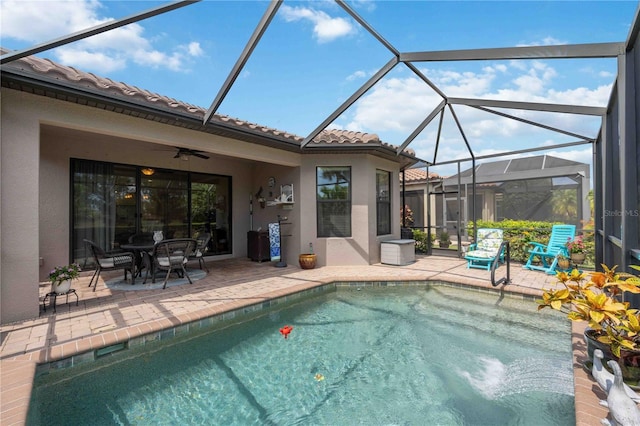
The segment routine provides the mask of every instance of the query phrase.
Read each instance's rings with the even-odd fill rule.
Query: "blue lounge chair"
[[[503,230],[501,229],[482,228],[477,230],[477,242],[469,246],[469,251],[465,254],[465,258],[467,261],[467,268],[476,268],[490,270],[491,265],[496,257],[499,256],[502,263],[504,263],[504,252],[498,253],[500,246],[503,241]]]
[[[552,275],[556,274],[556,269],[559,255],[570,257],[566,245],[567,241],[572,241],[575,236],[575,225],[553,225],[551,234],[547,245],[535,242],[528,243],[533,245],[533,249],[529,251],[530,255],[526,263],[523,268],[534,270],[540,270]],[[541,265],[535,265],[532,263],[535,257],[539,257],[541,261]]]

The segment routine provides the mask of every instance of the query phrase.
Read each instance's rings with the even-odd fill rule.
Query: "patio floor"
[[[276,269],[271,262],[258,263],[243,259],[237,259],[207,262],[210,272],[206,277],[196,282],[160,290],[125,291],[108,289],[103,282],[122,273],[116,272],[102,275],[95,293],[87,287],[91,274],[87,271],[74,286],[79,295],[79,305],[75,306],[75,297],[71,296],[68,305],[59,297],[56,314],[49,307],[37,318],[1,326],[0,367],[0,425],[24,424],[36,365],[55,361],[154,332],[184,324],[232,310],[335,281],[392,281],[437,280],[493,289],[490,283],[490,272],[477,269],[468,270],[465,262],[457,258],[438,256],[418,256],[417,262],[406,266],[376,265],[324,267],[304,271],[296,265]],[[585,356],[586,350],[582,336],[583,324],[574,324],[572,338],[574,346],[574,371],[577,425],[600,425],[600,420],[607,415],[607,410],[598,404],[598,400],[604,398],[597,385],[582,368],[580,362]],[[541,288],[556,287],[555,277],[539,272],[525,270],[518,264],[511,264],[511,283],[494,290],[539,296]],[[50,284],[40,283],[40,303],[49,290]],[[506,269],[503,265],[496,273],[497,279],[505,275]]]

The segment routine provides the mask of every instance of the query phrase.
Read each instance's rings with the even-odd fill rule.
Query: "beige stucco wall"
[[[38,251],[39,217],[38,198],[39,166],[39,128],[37,120],[29,111],[25,102],[21,102],[2,88],[1,104],[0,141],[1,150],[0,171],[0,265],[0,317],[2,323],[38,316]]]
[[[299,253],[308,253],[309,243],[313,244],[319,265],[354,265],[380,262],[380,241],[400,237],[398,163],[366,154],[305,154],[283,151],[189,130],[89,107],[2,88],[0,185],[1,205],[0,246],[2,253],[0,275],[1,323],[38,316],[38,282],[44,280],[52,267],[69,263],[70,207],[70,158],[77,158],[232,176],[233,257],[247,256],[247,230],[265,228],[280,215],[288,217],[282,229],[284,255],[288,264],[296,266]],[[316,238],[316,166],[352,166],[352,238]],[[392,178],[392,235],[376,236],[375,172],[377,168],[390,171]],[[294,205],[260,208],[254,196],[261,186],[268,201],[280,193],[280,184],[294,184]],[[173,158],[175,145],[210,152],[210,160],[191,159],[187,162]],[[275,188],[268,188],[268,179],[272,175],[276,180]],[[249,209],[250,197],[254,197],[252,217]]]
[[[2,93],[1,136],[1,206],[0,245],[2,252],[0,275],[1,323],[38,316],[38,281],[44,279],[52,267],[69,262],[69,159],[73,157],[177,169],[188,167],[192,170],[232,176],[233,190],[233,256],[246,257],[246,234],[250,227],[248,194],[255,191],[253,173],[265,164],[277,164],[277,168],[295,172],[300,162],[301,155],[166,125],[3,88]],[[205,162],[191,160],[187,163],[173,157],[172,147],[177,145],[212,152],[211,159]],[[285,174],[282,179],[292,179]]]
[[[301,215],[307,225],[300,230],[300,247],[306,253],[309,243],[313,243],[314,250],[317,255],[318,265],[355,265],[376,263],[380,261],[380,241],[399,238],[400,227],[399,222],[399,201],[398,167],[396,163],[365,154],[337,155],[321,154],[303,156],[301,172]],[[352,238],[316,238],[316,170],[317,166],[350,166],[352,175]],[[377,168],[390,171],[392,178],[392,235],[376,236],[376,202],[375,198],[376,188],[375,172]]]

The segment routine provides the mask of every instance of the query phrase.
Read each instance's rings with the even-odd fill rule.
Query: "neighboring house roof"
[[[206,109],[120,82],[118,82],[35,56],[30,56],[13,61],[2,66],[2,86],[41,95],[159,122],[291,151],[300,151],[303,137],[287,132],[216,113],[207,124],[203,124]],[[316,136],[303,150],[312,152],[321,149],[323,153],[338,145],[348,146],[350,150],[366,150],[391,158],[395,156],[397,148],[390,144],[382,142],[377,135],[344,130],[326,129]],[[404,168],[417,162],[414,150],[404,150],[399,161]],[[0,48],[0,53],[5,54],[8,50]]]
[[[526,171],[541,170],[564,167],[583,166],[587,164],[548,155],[537,155],[528,157],[508,159],[492,162],[482,163],[476,166],[476,176],[480,176],[506,174]],[[473,170],[470,168],[460,173],[461,176],[471,176]]]
[[[427,183],[427,171],[422,168],[412,168],[404,171],[405,183],[408,184],[412,184]],[[441,179],[441,176],[433,172],[429,172],[428,177],[429,180]],[[401,171],[400,176],[400,183],[403,179],[403,174]]]
[[[580,176],[588,179],[590,175],[588,164],[546,155],[532,156],[484,163],[477,165],[475,170],[476,174],[476,184],[542,178],[553,178],[565,176]],[[473,173],[473,169],[471,168],[460,172],[460,179],[461,183],[471,183]],[[457,185],[458,179],[458,175],[454,175],[444,179],[444,185]]]

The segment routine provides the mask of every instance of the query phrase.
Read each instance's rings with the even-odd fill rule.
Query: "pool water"
[[[570,329],[566,318],[546,311],[536,312],[536,303],[474,291],[436,285],[424,287],[342,289],[277,310],[272,310],[255,319],[171,344],[163,343],[138,355],[103,367],[99,363],[80,374],[76,367],[37,378],[29,415],[29,424],[66,425],[487,425],[575,425]],[[294,327],[286,340],[278,330],[286,324]]]

